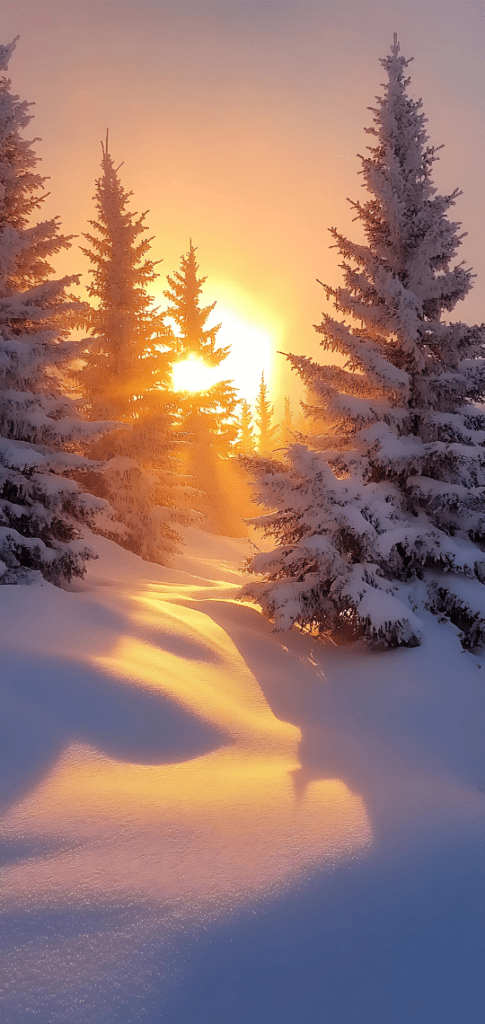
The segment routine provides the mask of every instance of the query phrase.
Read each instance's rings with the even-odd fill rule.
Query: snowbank
[[[101,538],[94,539],[101,558],[91,564],[85,581],[68,593],[49,586],[0,588],[2,615],[0,798],[3,813],[0,852],[2,858],[0,1007],[7,1024],[129,1024],[136,1021],[205,1024],[293,1024],[298,1018],[296,989],[308,1024],[321,1024],[341,1012],[351,1020],[403,1024],[435,1015],[444,1024],[456,1024],[452,987],[466,982],[462,1019],[479,1024],[473,1011],[481,986],[482,931],[476,915],[485,819],[485,702],[482,660],[462,651],[454,630],[427,616],[422,648],[374,653],[359,644],[337,647],[298,632],[277,635],[256,608],[235,601],[248,542],[189,531],[187,551],[176,570],[155,566]],[[460,914],[448,893],[465,870],[470,883],[460,882]],[[445,973],[436,991],[436,956],[444,956]],[[463,933],[467,929],[475,967],[463,953]],[[412,906],[413,925],[403,923],[403,905]],[[343,974],[356,976],[354,987],[342,983]]]

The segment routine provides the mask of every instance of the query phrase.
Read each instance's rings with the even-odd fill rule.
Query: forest
[[[199,521],[220,535],[244,535],[252,496],[265,512],[250,521],[277,543],[273,551],[254,555],[249,568],[264,579],[248,584],[242,595],[257,601],[279,630],[297,625],[321,633],[344,631],[389,646],[419,646],[422,636],[417,609],[424,606],[458,626],[465,649],[479,649],[485,638],[482,586],[485,579],[485,494],[484,327],[443,319],[472,288],[473,271],[455,260],[463,234],[447,215],[460,193],[438,196],[431,180],[436,151],[428,139],[422,105],[407,94],[406,63],[396,37],[389,57],[382,61],[388,80],[367,131],[373,143],[361,161],[366,200],[351,202],[368,244],[354,243],[331,228],[333,242],[342,257],[343,286],[322,285],[338,316],[325,312],[317,329],[327,360],[321,365],[302,354],[286,356],[305,387],[306,400],[295,423],[288,396],[278,427],[263,373],[255,408],[238,399],[231,379],[205,388],[198,372],[223,364],[230,347],[218,345],[218,326],[207,326],[216,303],[204,306],[196,245],[191,242],[177,270],[167,277],[166,308],[154,308],[150,288],[157,276],[144,214],[134,213],[111,154],[107,132],[94,199],[96,213],[80,247],[90,263],[89,302],[82,302],[72,293],[80,278],[52,279],[51,259],[74,240],[53,220],[31,224],[31,216],[42,206],[45,177],[38,173],[36,153],[20,134],[30,123],[29,104],[12,94],[6,73],[15,42],[2,48],[1,164],[2,210],[1,542],[3,583],[26,582],[38,574],[57,585],[83,574],[90,551],[83,538],[82,523],[149,560],[165,564],[180,548],[179,524]]]
[[[178,265],[163,276],[147,211],[140,213],[105,125],[90,217],[80,238],[56,217],[41,219],[48,188],[31,134],[31,103],[18,97],[8,75],[18,40],[0,47],[0,957],[1,1024],[439,1024],[483,1024],[483,976],[485,641],[485,324],[460,320],[462,305],[476,281],[460,250],[466,232],[453,216],[461,192],[436,187],[438,152],[395,34],[369,115],[350,203],[351,231],[330,225],[327,241],[339,263],[335,280],[315,267],[322,319],[298,313],[303,329],[276,358],[286,362],[296,387],[281,389],[247,350],[245,373],[255,384],[244,396],[229,372],[231,344],[203,272],[208,249],[187,231]],[[79,246],[89,278],[56,272],[56,259]],[[238,46],[246,15],[268,17],[273,5],[222,4],[237,21]],[[362,12],[348,3],[345,33]],[[111,42],[117,18],[109,10],[105,28]],[[290,18],[291,48],[299,42]]]
[[[279,430],[275,425],[263,373],[254,411],[246,400],[238,400],[232,380],[200,388],[200,371],[223,363],[230,349],[217,343],[219,326],[206,326],[216,303],[203,307],[203,282],[192,241],[173,276],[167,276],[166,309],[155,308],[150,289],[159,276],[152,259],[145,217],[130,210],[132,194],[125,191],[109,150],[109,134],[102,145],[101,172],[94,195],[95,213],[81,249],[90,262],[89,302],[83,302],[71,291],[80,281],[75,276],[54,282],[49,258],[73,243],[73,236],[61,234],[56,219],[30,226],[30,216],[42,206],[45,178],[36,171],[38,160],[32,147],[20,135],[31,119],[27,103],[12,95],[5,73],[16,41],[2,48],[3,144],[3,296],[8,299],[8,314],[4,319],[4,358],[2,380],[2,435],[29,445],[30,458],[24,467],[12,463],[3,493],[5,583],[27,579],[34,571],[55,584],[82,573],[89,549],[79,544],[79,523],[85,523],[147,559],[164,564],[181,546],[176,524],[203,519],[208,528],[222,533],[245,532],[237,502],[222,482],[229,472],[235,490],[245,491],[245,479],[235,460],[238,453],[269,453],[274,444],[286,445],[292,426],[289,398]]]

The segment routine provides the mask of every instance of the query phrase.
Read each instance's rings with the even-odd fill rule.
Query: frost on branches
[[[481,405],[485,390],[485,327],[441,320],[471,290],[471,271],[455,261],[461,238],[458,225],[446,218],[459,193],[438,196],[430,178],[437,152],[429,144],[421,102],[407,96],[406,65],[395,36],[390,55],[381,62],[388,76],[382,98],[377,98],[368,156],[361,157],[366,201],[352,204],[365,232],[366,244],[354,244],[332,229],[331,234],[343,260],[344,287],[326,289],[336,309],[317,327],[324,351],[339,353],[339,365],[322,366],[305,357],[288,356],[312,396],[307,411],[317,429],[311,446],[291,445],[283,463],[260,459],[255,468],[260,503],[270,511],[254,522],[278,542],[275,551],[256,554],[249,568],[265,578],[244,588],[281,630],[299,622],[323,633],[347,623],[371,639],[388,646],[420,644],[423,633],[419,612],[424,606],[452,621],[460,630],[463,646],[471,650],[485,644],[485,414]]]
[[[66,340],[75,304],[67,299],[66,290],[76,278],[49,281],[51,256],[70,244],[69,238],[59,235],[57,219],[29,226],[30,215],[42,202],[41,190],[45,178],[35,173],[36,159],[31,144],[19,134],[30,123],[29,104],[12,95],[6,72],[16,40],[8,46],[0,46],[0,582],[5,583],[29,582],[42,577],[56,584],[84,573],[85,561],[91,554],[82,537],[81,523],[92,525],[99,514],[106,510],[107,504],[83,492],[66,474],[85,471],[91,464],[79,454],[79,444],[88,434],[99,433],[99,424],[85,424],[78,415],[63,386],[63,364],[74,357],[75,345]]]

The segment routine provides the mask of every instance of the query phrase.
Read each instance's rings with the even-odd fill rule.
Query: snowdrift
[[[485,771],[483,749],[485,702],[482,660],[462,651],[454,629],[427,616],[421,649],[373,653],[357,642],[345,648],[319,642],[296,630],[279,635],[254,607],[237,601],[248,542],[187,531],[188,548],[176,571],[149,564],[102,538],[93,538],[101,557],[91,564],[85,580],[67,593],[50,586],[0,588],[2,620],[0,787],[2,860],[0,1008],[7,1024],[157,1021],[229,1024],[295,1024],[295,987],[304,986],[305,1021],[316,1024],[340,1011],[381,1024],[412,1021],[411,1005],[454,1023],[448,978],[440,995],[412,963],[413,931],[402,931],[400,894],[417,889],[437,851],[464,848],[451,862],[450,875],[455,882],[472,850],[471,879],[482,878]],[[472,1022],[480,972],[471,975],[451,905],[427,940],[434,963],[434,943],[447,941],[447,956],[467,965],[468,1021]],[[336,982],[345,962],[361,979],[352,990]],[[471,901],[467,922],[478,958],[481,940]],[[360,916],[349,913],[349,893],[361,908],[366,890],[374,895]],[[422,897],[415,928],[422,927],[431,907]],[[383,997],[377,964],[379,958],[390,980]],[[402,987],[402,956],[410,958],[408,984]],[[398,934],[405,951],[395,955]]]

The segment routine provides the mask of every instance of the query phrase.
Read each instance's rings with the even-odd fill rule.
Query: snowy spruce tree
[[[92,231],[84,236],[90,246],[81,249],[91,263],[91,281],[87,289],[91,304],[87,304],[81,323],[92,334],[79,378],[89,418],[107,417],[125,425],[95,443],[88,453],[107,462],[102,473],[93,474],[89,481],[95,492],[108,498],[123,526],[116,529],[112,523],[107,532],[129,549],[149,560],[165,563],[178,548],[179,538],[175,524],[184,518],[177,506],[178,489],[176,456],[177,440],[173,427],[173,398],[171,388],[171,368],[174,355],[172,333],[157,310],[153,310],[153,299],[148,290],[157,278],[156,265],[148,256],[152,239],[146,237],[145,213],[138,215],[129,209],[130,192],[125,191],[109,150],[108,135],[102,149],[101,174],[96,183],[95,201],[98,219],[90,221]]]
[[[395,36],[390,55],[381,62],[387,77],[382,97],[377,97],[368,155],[361,158],[365,201],[351,204],[365,234],[365,244],[355,244],[331,228],[332,239],[342,257],[343,287],[325,288],[336,309],[317,327],[325,353],[338,353],[339,365],[321,365],[303,356],[288,356],[312,396],[308,413],[319,427],[310,443],[292,445],[284,462],[261,460],[256,467],[260,503],[270,510],[256,521],[277,543],[276,550],[254,557],[250,569],[264,578],[245,589],[281,630],[298,623],[322,634],[346,624],[369,639],[388,646],[420,644],[423,630],[420,612],[424,607],[452,621],[460,632],[464,648],[473,649],[485,645],[485,412],[481,403],[485,393],[485,325],[473,326],[444,319],[471,289],[472,272],[456,259],[461,239],[460,226],[446,217],[460,192],[439,196],[430,177],[437,151],[430,145],[421,101],[408,96],[407,65]]]
[[[60,235],[57,218],[30,226],[31,215],[42,205],[44,178],[35,171],[39,159],[21,133],[31,121],[30,105],[11,93],[6,71],[17,40],[0,48],[0,582],[21,583],[44,579],[56,584],[84,574],[86,559],[93,555],[83,538],[82,523],[93,526],[107,504],[83,492],[67,474],[86,472],[93,464],[81,456],[79,445],[99,431],[99,425],[83,423],[68,392],[64,365],[74,358],[77,347],[67,339],[77,306],[66,293],[77,277],[51,280],[50,258],[70,244],[70,238]]]

